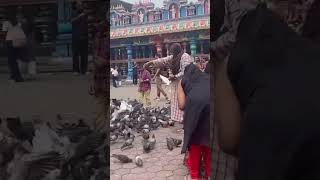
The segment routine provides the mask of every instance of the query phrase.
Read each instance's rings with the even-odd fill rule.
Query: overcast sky
[[[151,3],[152,1],[155,5],[155,7],[162,7],[163,5],[163,0],[151,0]],[[139,0],[121,0],[127,2],[128,2],[132,4],[137,3],[135,2],[139,2]],[[197,0],[190,0],[187,2],[194,2]],[[142,0],[141,0],[142,2],[144,1]]]

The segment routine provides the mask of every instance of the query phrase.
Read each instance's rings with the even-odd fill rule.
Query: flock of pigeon
[[[174,126],[174,122],[170,118],[170,107],[145,107],[140,103],[136,100],[121,100],[113,99],[110,105],[111,109],[110,132],[110,142],[115,143],[120,138],[124,138],[125,142],[121,147],[121,150],[129,149],[133,147],[133,143],[137,134],[142,136],[142,140],[141,144],[143,148],[143,153],[148,153],[154,149],[156,142],[156,136],[151,132],[161,127],[166,128],[170,126]],[[143,166],[143,162],[141,156],[136,156],[134,160],[122,154],[112,154],[111,158],[112,157],[119,160],[119,162],[124,163],[131,163],[133,162],[139,167]],[[182,139],[176,139],[171,137],[167,137],[167,146],[170,151],[182,144]]]
[[[43,121],[39,119],[35,119],[30,122],[22,122],[18,116],[17,118],[12,118],[0,119],[0,180],[106,180],[110,173],[106,171],[109,167],[108,159],[109,147],[107,140],[106,132],[98,132],[91,129],[82,119],[75,123],[60,123],[55,126],[48,122]],[[57,122],[61,122],[61,116],[57,115]]]

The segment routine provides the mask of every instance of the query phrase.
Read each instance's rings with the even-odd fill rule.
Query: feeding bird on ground
[[[132,133],[129,138],[129,140],[128,138],[122,146],[121,145],[121,150],[123,150],[128,149],[133,147],[132,143],[134,142],[135,137]]]
[[[143,149],[145,153],[148,153],[155,148],[156,141],[154,133],[151,138],[147,140],[143,140],[142,145],[143,143]]]
[[[138,167],[142,167],[143,166],[143,162],[141,157],[140,156],[136,156],[135,159],[135,163]]]
[[[175,145],[174,146],[174,142],[172,138],[166,138],[167,144],[168,149],[171,151],[172,151]]]
[[[118,154],[112,154],[112,157],[117,159],[118,160],[122,163],[130,163],[134,161],[128,157],[129,156]]]

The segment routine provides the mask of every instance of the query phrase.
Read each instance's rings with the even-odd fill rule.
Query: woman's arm
[[[214,119],[217,124],[218,128],[219,143],[221,147],[226,153],[231,154],[237,156],[238,152],[238,148],[240,140],[240,126],[241,116],[240,107],[239,103],[227,74],[227,65],[228,61],[224,60],[219,62],[220,63],[215,64],[214,71],[215,75],[214,90],[215,101],[214,110]]]
[[[177,78],[181,78],[184,74],[184,73],[186,66],[187,66],[193,62],[192,57],[189,55],[183,55],[181,61],[181,65],[180,72],[174,76]]]
[[[184,110],[185,104],[186,99],[184,91],[182,87],[181,81],[180,79],[178,86],[177,97],[178,95],[178,106],[180,110]]]
[[[169,56],[162,58],[156,59],[148,62],[143,65],[144,68],[146,68],[152,65],[156,67],[157,68],[163,68],[167,66],[170,62],[172,58],[172,54],[171,56]]]

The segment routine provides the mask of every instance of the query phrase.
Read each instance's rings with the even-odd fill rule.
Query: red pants
[[[188,154],[188,158],[186,163],[189,170],[190,175],[192,179],[198,179],[199,177],[199,173],[201,157],[203,157],[205,164],[206,177],[210,177],[210,147],[197,145],[190,145],[189,148]]]

